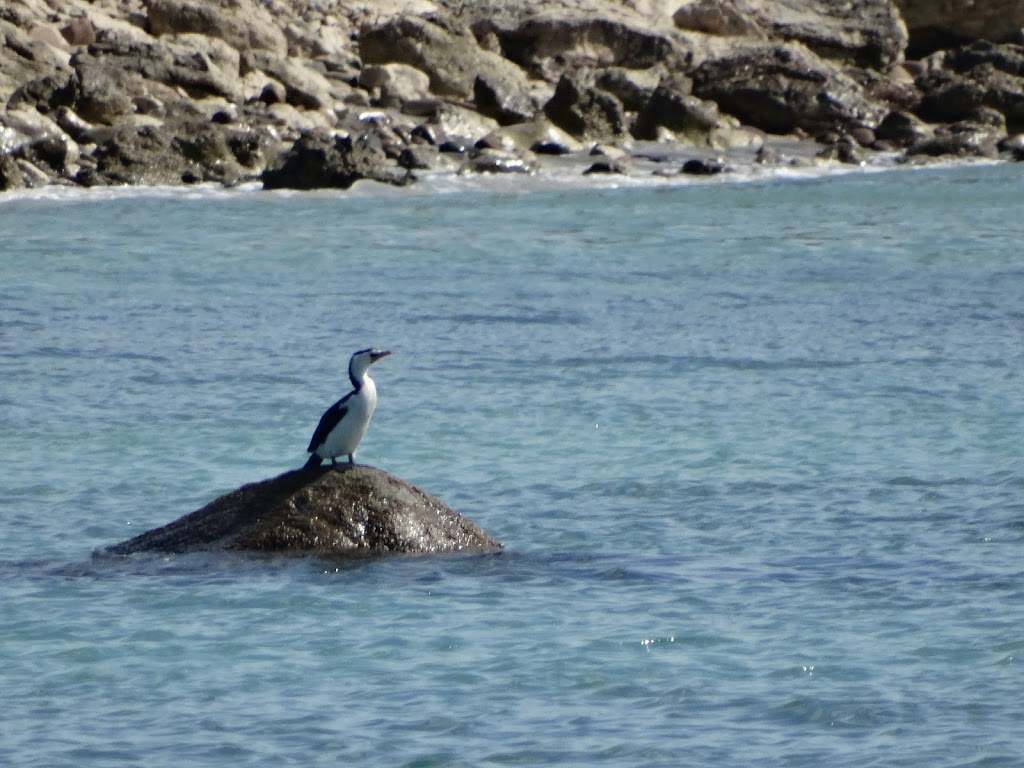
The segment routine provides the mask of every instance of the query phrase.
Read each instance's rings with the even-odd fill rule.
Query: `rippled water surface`
[[[0,215],[0,763],[16,766],[492,766],[1024,766],[1024,466],[1024,222],[1020,165],[652,188],[280,195],[254,192],[2,198]],[[393,559],[344,567],[312,560],[259,560],[209,555],[123,559],[93,558],[93,551],[189,512],[230,488],[296,467],[322,409],[344,392],[347,355],[371,343],[395,352],[374,369],[381,402],[358,458],[414,481],[506,542],[494,556]]]

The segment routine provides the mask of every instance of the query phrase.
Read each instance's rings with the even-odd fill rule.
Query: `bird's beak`
[[[383,351],[371,353],[371,363],[374,363],[383,358],[391,354],[390,350]]]

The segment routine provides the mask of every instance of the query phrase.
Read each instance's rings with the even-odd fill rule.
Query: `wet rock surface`
[[[297,470],[242,487],[169,524],[105,549],[103,555],[127,555],[139,553],[182,553],[202,551],[226,551],[339,558],[358,558],[402,554],[435,554],[485,552],[500,549],[502,545],[483,530],[419,488],[378,469],[361,465],[339,465]]]
[[[701,158],[709,151],[761,150],[767,142],[830,139],[808,153],[822,162],[871,162],[874,153],[904,153],[894,160],[984,156],[1019,159],[1015,138],[1024,131],[1024,10],[1008,0],[939,4],[905,0],[682,0],[668,5],[597,0],[498,0],[469,4],[445,0],[391,0],[373,5],[337,0],[286,3],[231,0],[70,0],[62,3],[10,0],[0,8],[0,190],[46,185],[171,184],[262,182],[266,188],[346,188],[361,178],[388,184],[410,184],[422,173],[500,173],[544,170],[568,152],[583,158],[594,145],[616,146],[626,157],[613,163],[615,173],[648,174],[646,142]]]

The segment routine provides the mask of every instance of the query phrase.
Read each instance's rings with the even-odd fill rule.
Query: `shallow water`
[[[0,661],[0,761],[20,766],[223,765],[1022,766],[1020,654],[1024,653],[1024,518],[1021,423],[1024,418],[1024,224],[1020,165],[636,188],[481,189],[410,195],[364,189],[353,194],[166,193],[4,198],[0,207]],[[92,551],[178,517],[231,488],[297,466],[321,411],[344,391],[347,355],[371,343],[395,351],[374,369],[381,403],[357,458],[418,483],[503,540],[507,551],[494,556],[395,559],[349,566],[310,560],[251,560],[217,555],[97,560]]]

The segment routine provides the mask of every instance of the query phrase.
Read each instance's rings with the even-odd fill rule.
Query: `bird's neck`
[[[375,386],[373,381],[367,373],[364,373],[359,376],[354,375],[350,371],[350,380],[355,391],[360,392],[365,388],[371,392],[375,392]]]

